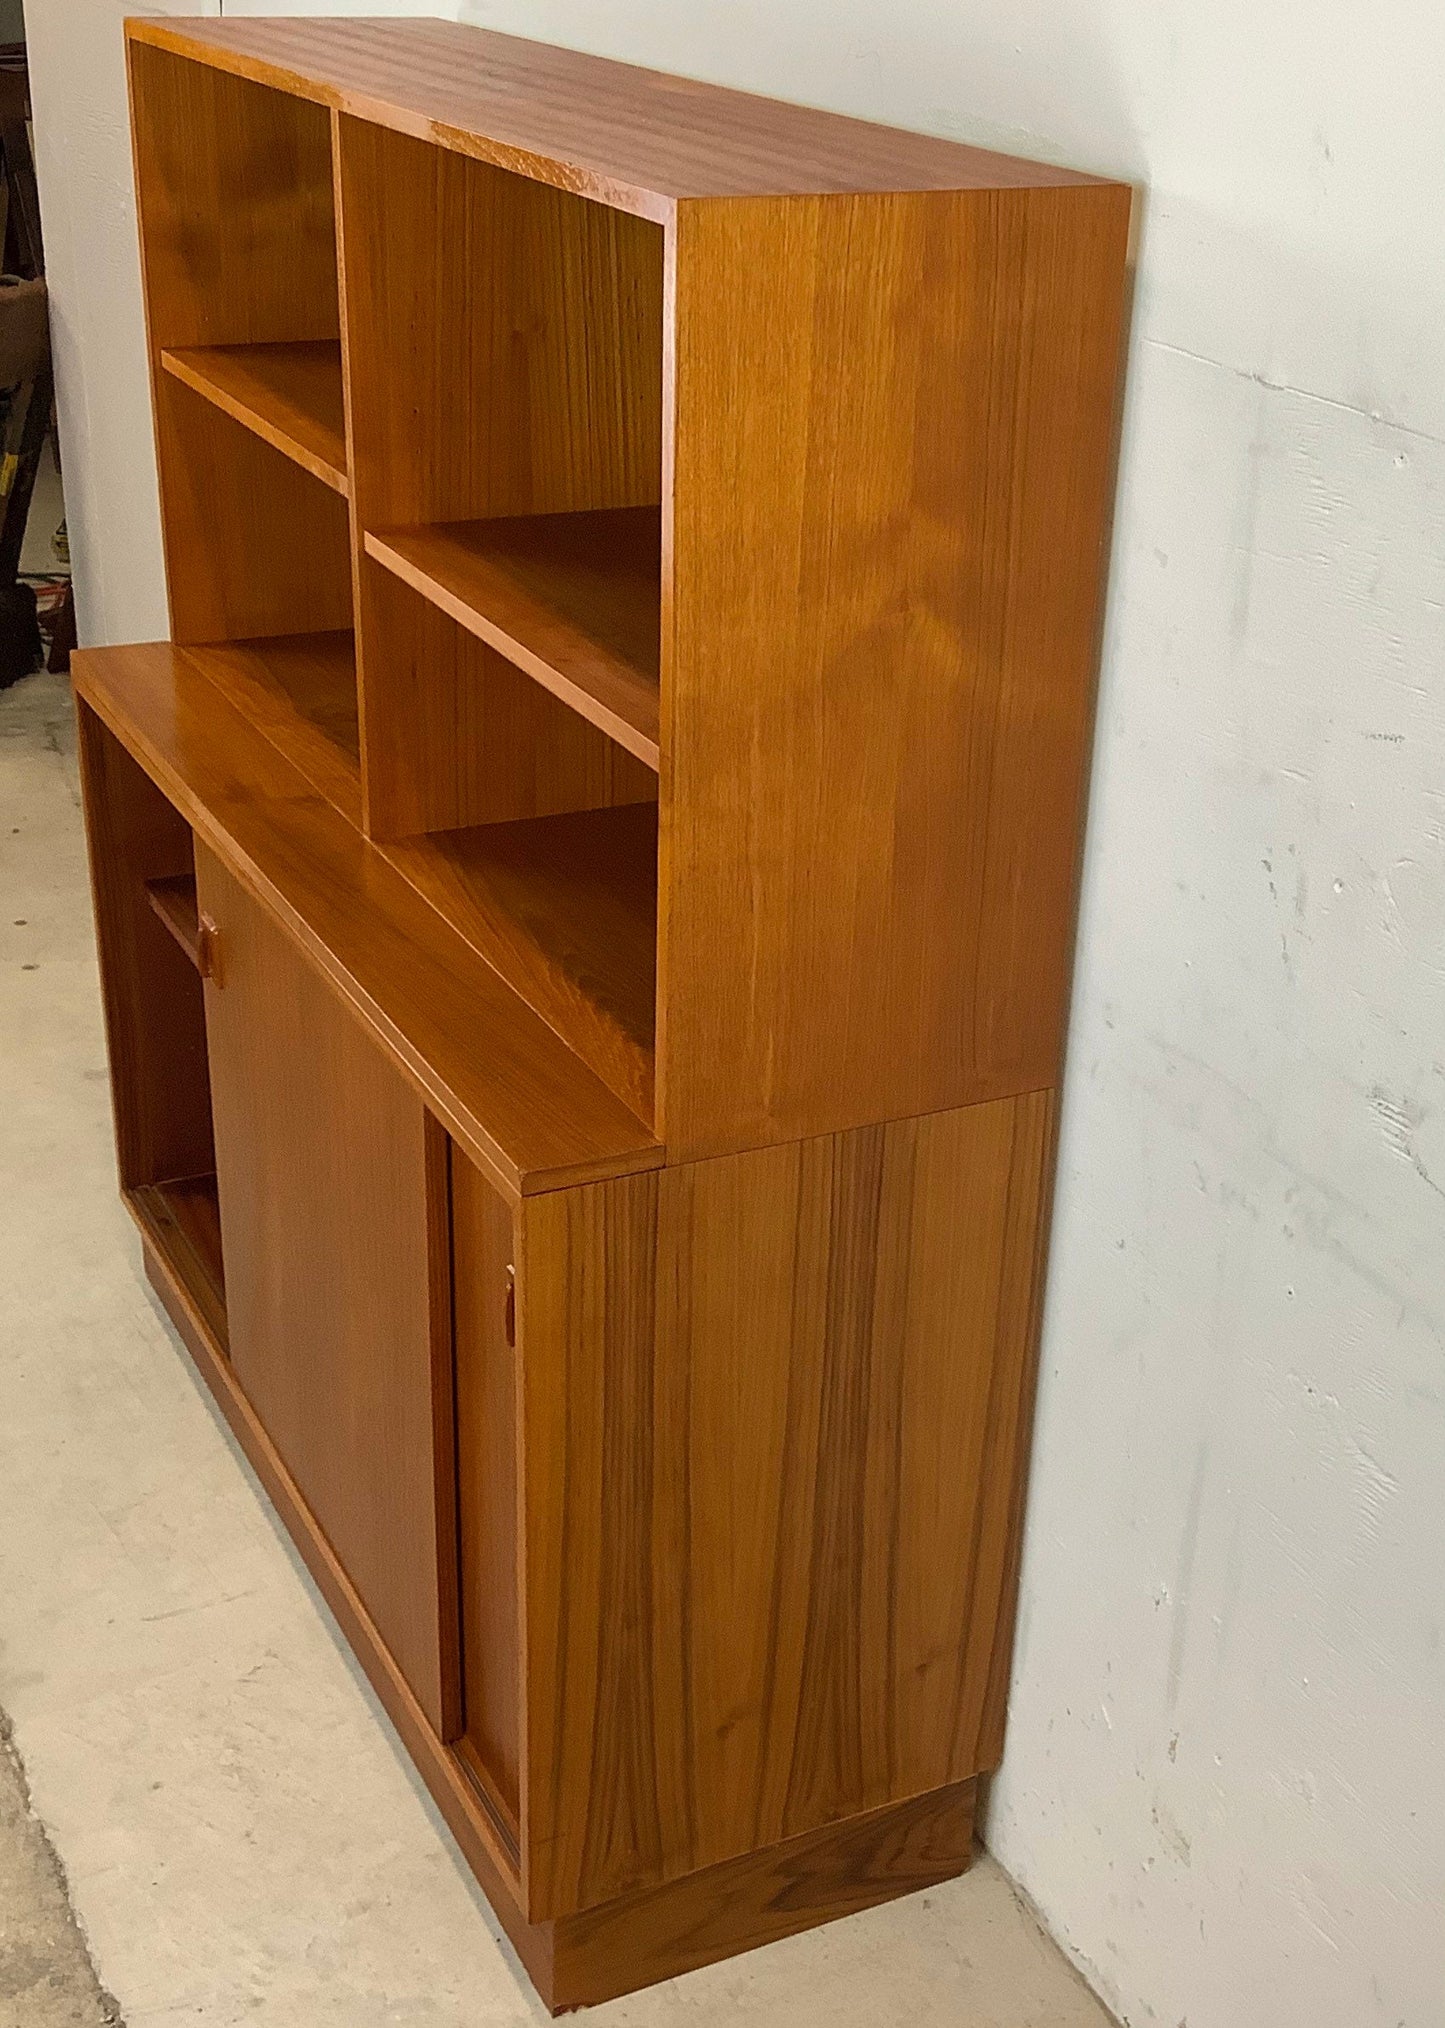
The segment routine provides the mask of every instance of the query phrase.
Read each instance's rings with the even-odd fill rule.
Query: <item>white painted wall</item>
[[[461,0],[465,18],[659,66],[1130,175],[1147,188],[1009,1758],[989,1811],[990,1842],[1127,2021],[1193,2028],[1438,2028],[1445,2019],[1445,539],[1445,12],[1428,0],[1035,0],[539,0]],[[28,0],[83,629],[91,639],[154,633],[162,622],[116,37],[121,0]]]

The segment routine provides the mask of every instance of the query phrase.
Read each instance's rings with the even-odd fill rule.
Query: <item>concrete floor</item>
[[[0,696],[0,1708],[9,1713],[37,1812],[59,1853],[102,1985],[116,1995],[128,2028],[264,2023],[266,2028],[494,2028],[546,2019],[390,1730],[144,1286],[135,1235],[115,1196],[106,1076],[67,687],[41,675]],[[1107,2028],[1109,2019],[985,1857],[965,1879],[588,2013],[600,2028],[756,2023],[758,2028]]]

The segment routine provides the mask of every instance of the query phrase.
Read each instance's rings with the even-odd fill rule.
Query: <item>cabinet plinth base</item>
[[[818,1829],[553,1923],[551,1985],[544,1995],[553,2012],[603,2001],[955,1877],[969,1866],[977,1783],[969,1780]]]
[[[189,1290],[142,1224],[144,1266],[149,1280],[391,1719],[540,1996],[553,2014],[604,2001],[958,1876],[970,1864],[977,1782],[965,1781],[867,1812],[557,1920],[531,1923],[522,1910],[515,1874],[454,1753],[438,1740],[248,1402]]]

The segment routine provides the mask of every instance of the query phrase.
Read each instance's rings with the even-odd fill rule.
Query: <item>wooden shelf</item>
[[[204,651],[208,678],[340,813],[359,826],[362,821],[355,655],[352,633],[339,631],[206,646]]]
[[[344,497],[349,495],[341,354],[338,341],[320,340],[161,350],[161,367]]]
[[[378,848],[481,957],[485,958],[639,1117],[650,1121],[653,1111],[657,876],[657,808],[645,803],[442,832]]]
[[[170,932],[197,970],[201,970],[199,919],[195,878],[193,872],[151,879],[144,884],[150,907]]]
[[[250,724],[232,698],[236,650],[159,643],[77,652],[73,665],[76,692],[125,746],[202,841],[241,877],[353,1007],[380,1045],[422,1092],[436,1116],[490,1179],[512,1200],[567,1183],[655,1168],[662,1154],[651,1132],[357,828],[317,793],[274,741]]]
[[[468,521],[366,533],[365,548],[376,561],[513,662],[654,770],[659,765],[660,509],[647,507]]]
[[[228,1344],[225,1288],[217,1180],[214,1173],[132,1188],[127,1200],[141,1230],[165,1258],[197,1306],[215,1342],[224,1351]]]

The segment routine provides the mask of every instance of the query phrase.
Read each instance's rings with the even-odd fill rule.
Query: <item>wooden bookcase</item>
[[[135,158],[173,639],[77,655],[76,686],[122,1184],[153,1280],[550,2007],[597,2000],[958,1872],[969,1862],[976,1778],[1000,1756],[1107,521],[1130,199],[1127,187],[437,22],[145,21],[128,26]]]

